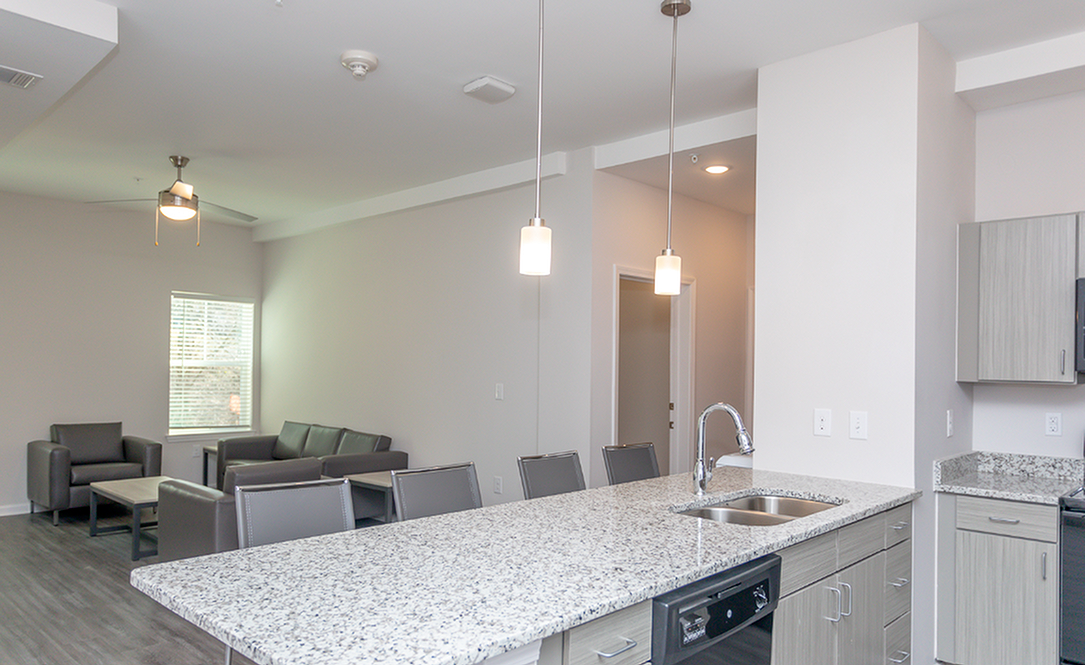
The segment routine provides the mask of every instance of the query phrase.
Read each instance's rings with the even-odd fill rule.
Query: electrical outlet
[[[499,495],[503,493],[503,481],[502,477],[498,476],[494,476],[493,481],[494,494],[498,494]]]
[[[1061,436],[1062,432],[1061,413],[1045,413],[1045,436]]]
[[[192,444],[192,449],[191,454],[192,458],[196,459],[199,458],[202,451],[202,444]]]
[[[953,436],[954,432],[953,413],[953,409],[946,410],[946,437],[948,438]]]
[[[849,439],[865,440],[868,438],[867,433],[867,417],[868,415],[866,411],[849,411]]]
[[[496,383],[495,386],[495,400],[500,401],[504,399],[504,388],[503,383]]]
[[[813,432],[814,436],[822,436],[826,437],[831,436],[831,424],[832,418],[830,409],[818,409],[817,407],[814,411],[814,421]]]

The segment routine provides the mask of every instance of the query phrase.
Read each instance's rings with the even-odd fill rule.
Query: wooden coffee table
[[[386,524],[394,521],[395,514],[390,471],[378,471],[369,473],[349,474],[344,476],[355,487],[382,492],[384,497],[385,513],[384,520]]]
[[[157,522],[141,523],[142,509],[158,507],[158,484],[171,478],[163,476],[154,476],[110,481],[92,482],[90,486],[90,518],[89,533],[91,537],[102,534],[126,531],[132,532],[132,560],[136,561],[145,556],[157,555],[157,547],[147,550],[140,549],[140,537],[143,529],[157,526]],[[132,524],[98,528],[97,517],[99,497],[103,497],[126,506],[132,511]]]

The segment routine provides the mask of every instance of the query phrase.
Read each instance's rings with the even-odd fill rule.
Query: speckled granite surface
[[[934,470],[934,491],[940,492],[1052,505],[1057,505],[1060,496],[1081,486],[1085,475],[1085,460],[1078,458],[1067,458],[1012,454],[977,451],[935,461]]]
[[[717,468],[706,498],[693,495],[691,474],[654,479],[261,547],[138,568],[131,573],[132,585],[259,663],[282,665],[397,664],[467,665],[567,629],[719,571],[909,501],[920,495],[916,490],[736,468]],[[754,493],[774,493],[844,502],[836,507],[780,526],[754,527],[717,523],[680,515],[673,512]]]

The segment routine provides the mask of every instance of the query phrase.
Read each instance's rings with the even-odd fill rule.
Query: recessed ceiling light
[[[721,165],[711,165],[706,167],[705,166],[705,171],[711,174],[720,174],[724,173],[729,170],[729,167]]]

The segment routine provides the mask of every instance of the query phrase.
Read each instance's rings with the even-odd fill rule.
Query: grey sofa
[[[230,467],[301,458],[315,458],[321,461],[323,476],[340,477],[351,474],[406,468],[408,461],[407,452],[390,450],[391,440],[388,436],[359,432],[349,429],[286,421],[279,434],[238,437],[219,440],[217,447],[217,487],[222,488],[226,472]]]
[[[322,463],[316,458],[295,459],[234,466],[225,471],[224,490],[213,489],[190,481],[175,479],[162,482],[159,486],[158,525],[158,550],[160,562],[238,549],[237,517],[234,496],[236,486],[261,485],[275,483],[316,480],[321,478]]]
[[[161,473],[162,444],[145,438],[122,435],[122,422],[109,423],[55,424],[50,427],[50,441],[37,440],[27,443],[27,495],[33,512],[36,506],[53,512],[53,525],[58,523],[60,510],[88,506],[90,501],[90,482],[157,476]]]

